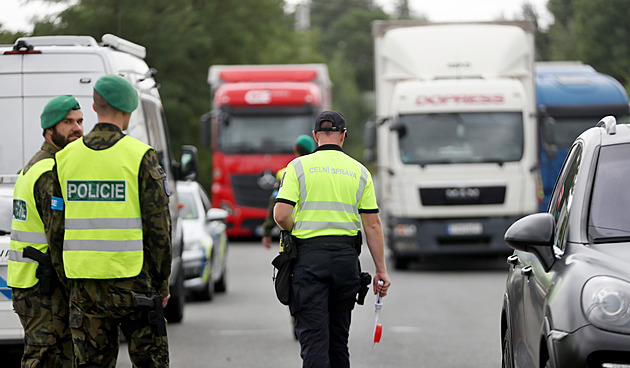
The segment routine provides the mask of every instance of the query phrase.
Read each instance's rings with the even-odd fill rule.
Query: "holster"
[[[360,287],[358,292],[356,301],[358,305],[363,305],[366,295],[369,290],[369,286],[371,282],[371,275],[367,272],[362,272],[360,260],[358,260],[358,265],[360,280]],[[354,246],[358,256],[360,256],[362,248],[362,234],[360,230],[359,230],[355,238]]]
[[[42,295],[52,295],[54,288],[54,281],[56,280],[56,276],[49,253],[44,253],[31,246],[26,246],[23,251],[23,256],[34,260],[39,263],[36,272],[36,276],[39,280],[40,284],[40,291]]]
[[[288,231],[282,230],[280,233],[280,253],[272,260],[272,264],[275,268],[272,279],[274,284],[276,295],[281,304],[288,305],[291,292],[291,279],[293,272],[293,266],[298,258],[298,251],[295,237],[291,235]]]
[[[155,327],[157,332],[157,336],[167,336],[166,323],[162,303],[163,299],[161,295],[155,294],[149,297],[139,295],[133,296],[133,306],[137,308],[147,309],[147,323]]]

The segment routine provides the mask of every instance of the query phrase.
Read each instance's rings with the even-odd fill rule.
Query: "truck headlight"
[[[630,283],[617,278],[606,276],[596,276],[587,281],[582,291],[582,309],[587,319],[595,326],[602,329],[622,333],[630,333]]]

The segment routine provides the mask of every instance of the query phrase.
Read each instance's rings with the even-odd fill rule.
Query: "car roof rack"
[[[607,134],[612,135],[616,134],[616,124],[617,124],[616,120],[614,116],[607,116],[603,118],[595,125],[598,127],[604,127],[606,130]]]

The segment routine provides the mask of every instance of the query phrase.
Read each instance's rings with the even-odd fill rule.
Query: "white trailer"
[[[462,254],[506,254],[510,251],[503,241],[504,232],[513,221],[537,210],[541,192],[537,156],[536,102],[534,80],[534,28],[531,22],[446,23],[429,23],[418,21],[375,21],[372,30],[375,48],[376,145],[379,185],[379,198],[386,239],[397,268],[406,268],[409,262],[427,255]]]

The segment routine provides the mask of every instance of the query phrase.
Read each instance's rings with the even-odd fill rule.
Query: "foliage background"
[[[52,2],[71,4],[66,10],[53,16],[36,21],[31,35],[75,34],[90,35],[99,41],[103,34],[112,33],[147,47],[147,64],[159,70],[157,76],[174,149],[188,143],[199,147],[201,167],[199,181],[208,189],[211,184],[211,153],[200,144],[200,117],[211,109],[210,89],[207,83],[208,68],[215,64],[260,64],[327,63],[333,84],[333,109],[340,111],[347,117],[350,133],[344,149],[355,158],[362,160],[364,123],[373,117],[373,64],[371,22],[378,19],[427,18],[420,14],[411,14],[407,0],[397,0],[393,14],[388,14],[371,0],[310,0],[310,26],[295,28],[295,9],[288,8],[283,0],[162,0],[140,1],[118,0],[46,0]],[[537,24],[536,44],[537,60],[580,60],[601,72],[610,74],[626,86],[630,83],[630,21],[630,0],[549,0],[547,6],[555,21],[546,30],[538,26],[538,16],[531,5],[524,0],[521,14],[515,15],[513,19],[530,19]],[[0,44],[13,44],[16,38],[26,34],[9,32],[0,25]]]

